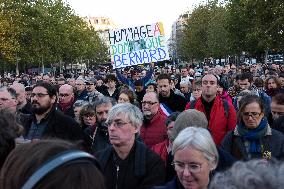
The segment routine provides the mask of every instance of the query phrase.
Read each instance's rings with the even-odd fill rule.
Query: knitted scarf
[[[249,151],[251,153],[261,153],[262,151],[260,142],[260,138],[262,138],[266,134],[268,126],[268,122],[266,118],[263,118],[260,123],[258,127],[254,129],[247,129],[243,122],[242,122],[238,125],[237,126],[237,130],[240,136],[244,137],[246,139],[250,142]]]

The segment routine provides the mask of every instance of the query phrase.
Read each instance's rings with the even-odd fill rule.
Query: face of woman
[[[178,150],[174,155],[175,169],[177,173],[179,180],[184,187],[186,189],[206,189],[209,183],[209,174],[211,169],[212,169],[208,161],[204,156],[202,152],[191,147],[188,147],[181,150]]]
[[[87,126],[91,126],[95,125],[96,121],[96,116],[93,114],[87,114],[83,116],[83,120],[84,122]]]
[[[153,85],[148,85],[146,89],[147,94],[149,92],[155,92],[155,89]]]
[[[242,119],[245,125],[248,129],[253,129],[258,127],[261,121],[264,116],[264,113],[262,112],[260,107],[258,103],[256,102],[252,102],[254,103],[247,104],[242,113]]]
[[[129,104],[130,101],[128,95],[127,95],[123,93],[122,92],[119,96],[118,101],[118,103],[127,103],[128,102]]]
[[[268,84],[267,88],[268,86],[268,89],[273,89],[277,88],[277,85],[274,79],[269,79],[267,84]]]

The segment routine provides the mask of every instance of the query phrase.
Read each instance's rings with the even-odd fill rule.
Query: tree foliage
[[[47,65],[61,61],[70,63],[70,62],[78,60],[91,60],[102,61],[107,59],[107,49],[100,39],[98,35],[93,28],[88,27],[87,23],[83,19],[76,15],[69,5],[61,0],[0,0],[0,4],[1,8],[0,13],[0,46],[1,58],[10,63],[15,63],[17,57],[20,58],[20,62],[26,65],[39,65],[43,63]]]
[[[193,58],[198,59],[202,59],[206,57],[210,57],[219,58],[231,55],[240,55],[242,51],[245,51],[252,55],[263,53],[269,49],[273,49],[277,51],[284,51],[284,1],[276,0],[271,1],[263,0],[228,0],[223,4],[217,1],[208,1],[207,4],[201,4],[193,10],[190,17],[188,18],[186,27],[183,31],[183,43],[179,46],[181,54],[180,57],[187,61]]]

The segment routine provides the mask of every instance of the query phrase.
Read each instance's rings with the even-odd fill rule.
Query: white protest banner
[[[165,39],[163,25],[161,22],[157,22],[157,23],[146,25],[128,28],[124,29],[112,30],[109,31],[109,35],[110,47],[109,51],[111,56],[111,60],[114,69],[124,67],[153,62],[163,61],[169,59],[169,55],[168,50]]]

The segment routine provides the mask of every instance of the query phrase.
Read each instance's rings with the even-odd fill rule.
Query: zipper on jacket
[[[119,165],[116,165],[116,189],[118,188],[118,183],[119,169]]]

